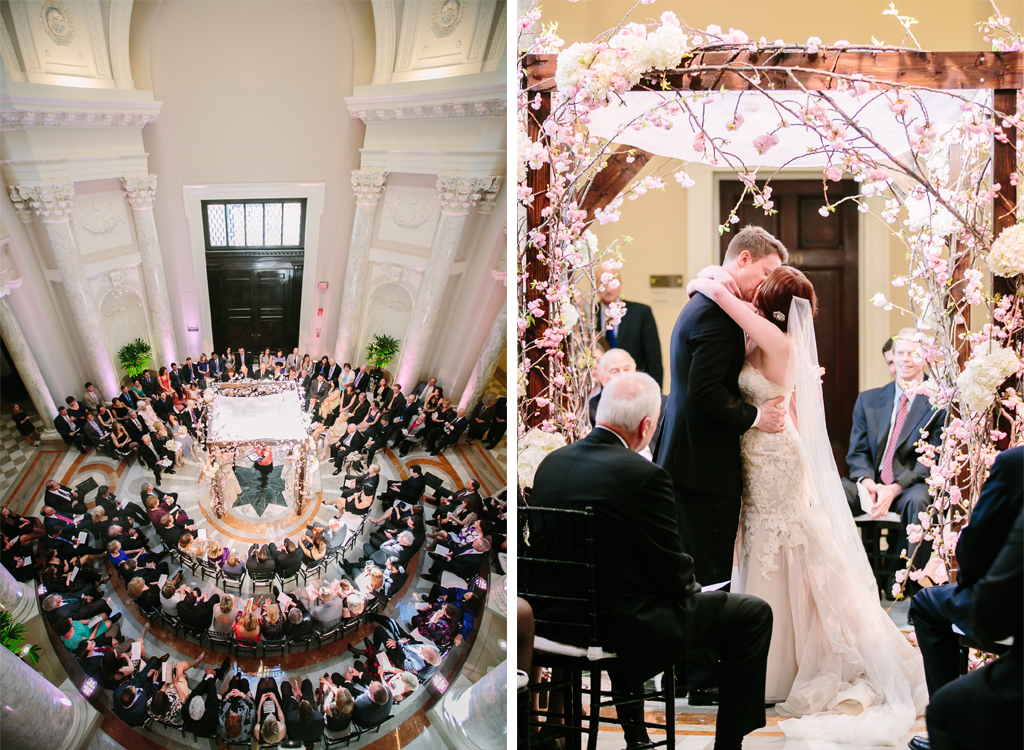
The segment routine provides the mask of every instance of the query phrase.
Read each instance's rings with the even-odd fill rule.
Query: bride
[[[791,411],[783,433],[749,430],[740,437],[744,488],[732,579],[732,591],[761,597],[773,607],[774,624],[767,668],[766,701],[776,701],[779,715],[794,717],[778,724],[788,737],[893,746],[905,737],[928,702],[922,659],[880,605],[878,590],[848,506],[827,435],[812,317],[818,305],[812,284],[799,270],[784,265],[771,273],[756,292],[752,305],[733,296],[722,282],[728,274],[718,266],[706,269],[688,287],[688,293],[700,292],[717,303],[748,335],[747,357],[738,381],[744,399],[754,405],[784,395]]]

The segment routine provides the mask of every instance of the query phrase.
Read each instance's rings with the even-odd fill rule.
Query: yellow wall
[[[718,237],[708,229],[718,222],[711,208],[717,205],[715,197],[693,191],[718,190],[708,178],[686,191],[670,178],[664,192],[649,192],[634,202],[625,202],[620,222],[593,228],[604,248],[617,238],[632,237],[634,241],[624,248],[624,265],[620,274],[625,298],[652,305],[649,277],[653,274],[683,274],[684,282],[712,258],[717,259]],[[888,0],[783,0],[776,2],[741,0],[717,0],[713,2],[659,2],[638,7],[631,20],[642,22],[654,21],[665,10],[673,10],[684,24],[702,29],[713,23],[725,29],[740,28],[753,38],[782,39],[789,42],[802,42],[813,35],[828,43],[841,39],[870,45],[872,36],[890,44],[899,44],[904,32],[896,20],[881,14],[889,6]],[[862,269],[861,304],[860,388],[865,389],[884,384],[890,379],[880,351],[884,338],[913,322],[894,310],[889,315],[865,302],[879,290],[905,306],[906,294],[886,284],[886,269],[876,265],[887,264],[888,278],[907,273],[903,246],[871,227],[869,217],[861,223],[862,263],[875,264]],[[898,10],[921,21],[912,28],[923,48],[950,51],[988,48],[974,24],[993,15],[990,3],[979,0],[915,0],[896,3]],[[616,0],[582,0],[576,3],[554,0],[542,4],[544,22],[559,21],[558,33],[566,44],[590,40],[600,33],[616,26],[633,3]],[[668,392],[669,338],[680,307],[652,306],[662,343],[666,374],[664,386]],[[1004,2],[1000,10],[1012,15],[1015,28],[1021,28],[1020,8]],[[663,170],[675,161],[655,158],[641,175]],[[690,214],[707,221],[708,227],[689,227],[687,213],[690,201],[696,201]],[[688,239],[700,236],[703,245],[691,254]]]

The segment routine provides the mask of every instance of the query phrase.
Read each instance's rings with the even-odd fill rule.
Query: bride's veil
[[[878,589],[851,513],[833,455],[826,425],[811,305],[807,299],[794,297],[790,305],[788,330],[791,344],[790,370],[793,375],[786,380],[794,384],[793,400],[808,491],[814,501],[822,504],[832,527],[833,539],[843,558],[851,563],[849,569],[856,577],[850,584],[861,584],[871,592],[874,600],[878,602]]]

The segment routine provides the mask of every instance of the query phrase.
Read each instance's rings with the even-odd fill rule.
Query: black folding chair
[[[247,573],[244,569],[241,573],[230,573],[226,571],[221,571],[221,588],[226,592],[234,591],[240,596]]]
[[[234,641],[234,636],[230,633],[224,633],[213,631],[209,631],[208,637],[210,642],[210,646],[215,650],[230,654]]]
[[[518,562],[520,596],[534,608],[536,635],[584,649],[602,649],[598,633],[598,606],[595,574],[596,558],[592,509],[574,510],[519,507],[520,539]],[[579,750],[584,732],[588,734],[588,750],[595,750],[601,722],[634,728],[654,728],[666,732],[666,739],[645,746],[675,748],[675,689],[674,668],[670,665],[664,671],[661,691],[628,694],[602,689],[602,673],[616,667],[616,656],[603,654],[600,658],[590,659],[589,655],[575,656],[546,652],[534,645],[533,665],[561,670],[562,679],[530,687],[533,693],[562,693],[565,709],[560,713],[549,710],[540,712],[549,721],[539,722],[535,714],[529,722],[530,727],[544,728],[546,739],[567,738],[571,750]],[[644,702],[648,700],[664,701],[666,724],[644,721]],[[583,672],[589,672],[589,709],[584,730],[583,693]],[[633,707],[639,719],[619,719],[616,711],[621,707]],[[602,716],[602,708],[616,708],[615,716]]]
[[[252,585],[254,594],[256,593],[256,589],[260,587],[266,588],[268,593],[270,592],[276,577],[276,573],[270,572],[272,573],[255,573],[251,574]]]
[[[315,579],[321,577],[320,575],[325,571],[330,559],[325,555],[312,566],[308,567],[304,564],[300,571],[303,578],[303,586],[308,585],[310,578]]]

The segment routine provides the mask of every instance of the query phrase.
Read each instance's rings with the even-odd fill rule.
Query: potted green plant
[[[124,345],[118,352],[118,358],[122,368],[125,372],[129,382],[137,378],[148,369],[153,352],[151,346],[140,338],[136,338],[135,340]]]
[[[375,333],[371,342],[367,344],[365,351],[367,363],[372,366],[371,375],[371,382],[375,385],[379,380],[382,373],[394,359],[400,348],[400,341],[390,336]]]
[[[35,666],[39,661],[41,650],[38,645],[25,644],[25,625],[15,622],[9,611],[3,610],[0,614],[0,645],[6,648],[30,665]]]

